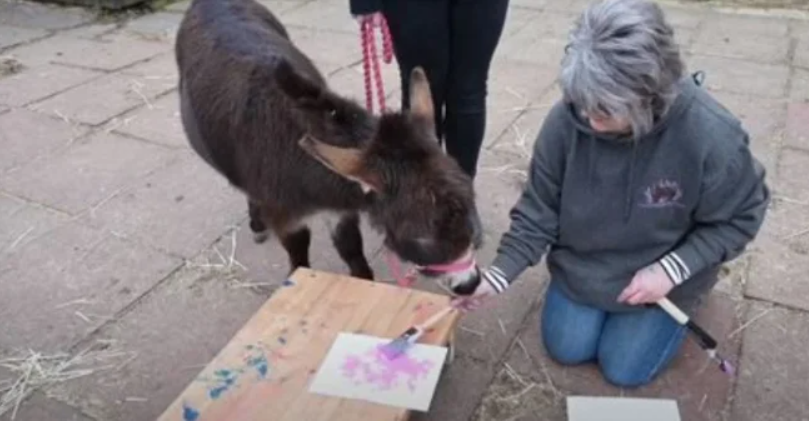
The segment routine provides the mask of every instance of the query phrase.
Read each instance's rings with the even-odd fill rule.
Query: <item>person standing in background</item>
[[[390,30],[395,57],[399,65],[402,93],[409,92],[408,77],[414,67],[422,66],[428,77],[433,98],[437,138],[445,144],[447,154],[454,158],[465,172],[472,178],[476,176],[478,159],[485,132],[487,83],[490,64],[501,35],[507,14],[508,0],[349,0],[351,14],[361,21],[370,20],[380,24],[383,16]],[[402,95],[402,109],[409,109],[408,95]]]

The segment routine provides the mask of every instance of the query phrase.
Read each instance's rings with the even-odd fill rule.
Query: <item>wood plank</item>
[[[161,416],[161,420],[183,420],[186,405],[202,419],[231,420],[402,420],[408,417],[408,410],[368,402],[308,393],[308,387],[339,332],[361,333],[391,338],[397,336],[409,326],[424,320],[449,302],[448,297],[350,277],[307,269],[299,269],[289,277],[294,285],[280,289],[268,300]],[[445,346],[460,316],[455,312],[439,324],[419,342]],[[266,369],[266,377],[261,377],[261,369]]]
[[[274,331],[280,332],[289,323],[293,321],[296,312],[309,311],[329,289],[339,289],[339,287],[328,284],[328,280],[315,279],[304,283],[297,283],[293,286],[277,291],[237,333],[234,337],[174,402],[169,406],[160,419],[173,420],[182,419],[184,414],[184,406],[187,405],[203,415],[215,414],[218,407],[227,407],[227,403],[241,396],[246,386],[232,386],[228,389],[230,394],[224,402],[220,399],[212,398],[210,383],[206,383],[207,379],[222,379],[221,385],[226,385],[227,377],[222,377],[222,371],[234,365],[239,366],[242,362],[246,346],[266,343]],[[251,387],[254,395],[270,394],[278,389],[274,386],[266,384]],[[277,342],[277,336],[271,342],[274,346]],[[269,367],[271,357],[267,357]],[[265,330],[271,335],[266,335]]]

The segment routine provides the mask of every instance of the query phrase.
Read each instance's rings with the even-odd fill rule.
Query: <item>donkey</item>
[[[446,278],[458,292],[479,282],[479,272],[473,256],[480,243],[480,224],[475,205],[472,180],[440,149],[435,133],[430,88],[422,68],[414,69],[410,77],[410,109],[402,112],[373,115],[355,102],[333,92],[311,60],[293,44],[284,25],[266,8],[253,0],[193,0],[178,29],[175,52],[178,67],[181,117],[186,137],[195,152],[246,196],[251,229],[258,244],[264,241],[271,229],[288,254],[290,273],[299,267],[310,267],[309,252],[311,233],[306,220],[325,211],[339,216],[339,221],[331,231],[332,242],[353,276],[372,280],[374,275],[363,252],[363,242],[359,224],[360,213],[368,216],[372,227],[384,235],[384,245],[401,260],[411,263],[425,276]]]

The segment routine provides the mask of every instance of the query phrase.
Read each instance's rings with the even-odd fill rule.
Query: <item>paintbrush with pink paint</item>
[[[718,362],[720,370],[729,375],[734,375],[734,368],[732,364],[717,353],[718,342],[678,307],[665,297],[664,297],[656,303],[680,324],[683,325],[693,333],[700,345],[706,352],[709,358]]]
[[[453,306],[449,305],[433,315],[424,322],[418,325],[411,326],[404,333],[387,344],[380,346],[380,350],[387,359],[391,360],[396,358],[405,352],[409,348],[416,343],[419,338],[430,328],[439,322],[443,318],[454,310]]]

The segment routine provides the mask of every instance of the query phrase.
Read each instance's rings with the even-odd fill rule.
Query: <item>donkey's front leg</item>
[[[269,231],[263,217],[261,206],[252,200],[248,200],[249,219],[250,219],[249,225],[253,235],[254,242],[260,244],[266,241],[269,235]]]
[[[364,254],[362,235],[359,226],[359,216],[355,213],[349,213],[342,216],[338,223],[332,232],[332,240],[340,256],[349,267],[352,276],[369,280],[373,280],[373,273]]]

